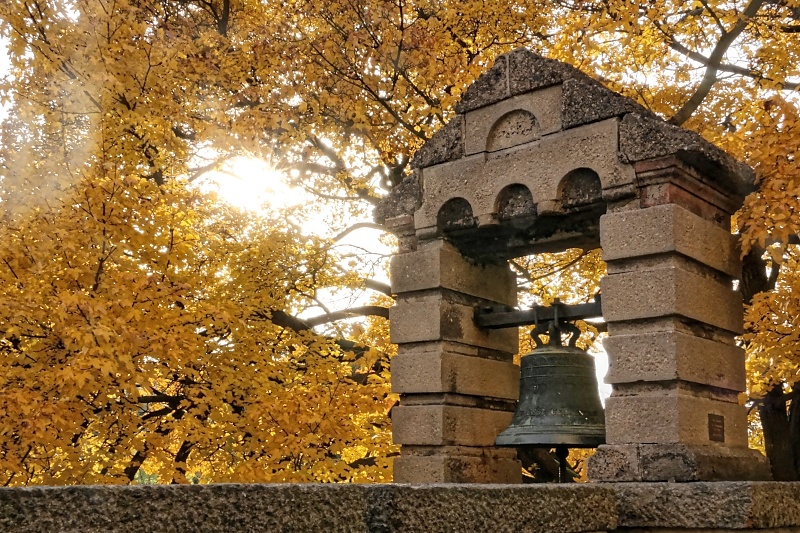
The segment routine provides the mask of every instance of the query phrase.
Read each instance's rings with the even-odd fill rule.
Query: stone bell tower
[[[516,284],[507,260],[527,254],[571,248],[601,248],[609,273],[601,282],[603,316],[608,325],[607,350],[611,367],[606,380],[614,389],[606,404],[606,441],[589,463],[589,477],[598,481],[762,479],[768,475],[763,456],[747,448],[746,411],[736,400],[745,385],[743,352],[734,342],[742,327],[742,300],[733,287],[741,267],[735,237],[730,234],[730,218],[753,187],[753,171],[695,134],[669,124],[636,103],[609,90],[572,67],[520,49],[499,57],[493,67],[470,86],[456,109],[457,115],[420,149],[412,161],[413,171],[378,208],[377,218],[399,237],[400,249],[391,264],[391,279],[397,302],[390,315],[392,341],[400,346],[392,365],[392,386],[402,399],[393,412],[394,439],[403,449],[395,464],[395,482],[520,482],[520,466],[514,449],[494,447],[495,437],[509,425],[519,392],[519,369],[511,360],[518,347],[518,330],[484,330],[474,324],[474,309],[489,305],[516,305]]]

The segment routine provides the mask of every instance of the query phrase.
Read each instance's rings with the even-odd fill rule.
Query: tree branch
[[[384,225],[372,222],[361,222],[352,225],[347,228],[335,236],[333,239],[334,242],[338,242],[351,233],[360,229],[372,229],[386,233],[387,231]]]
[[[689,119],[705,99],[717,81],[717,73],[725,53],[749,24],[750,20],[759,10],[764,0],[751,0],[738,20],[731,30],[727,32],[723,31],[708,60],[703,78],[693,94],[684,104],[678,112],[668,121],[673,124],[681,125]]]
[[[778,82],[761,74],[757,71],[736,65],[721,63],[717,67],[718,71],[741,75],[752,79],[770,81],[778,84],[782,90],[787,90],[794,91],[800,89],[800,82],[794,82],[788,81]],[[665,36],[668,41],[669,47],[690,59],[695,61],[707,67],[710,66],[710,58],[690,49],[675,39],[673,35],[669,35],[659,24],[659,28]]]
[[[388,284],[380,282],[376,280],[371,279],[367,279],[365,282],[365,287],[374,291],[379,292],[388,296],[391,296],[392,294],[391,286]]]
[[[385,307],[369,305],[349,308],[339,311],[335,311],[314,317],[306,319],[305,322],[312,327],[337,321],[355,317],[378,316],[388,319],[389,313],[389,309]]]

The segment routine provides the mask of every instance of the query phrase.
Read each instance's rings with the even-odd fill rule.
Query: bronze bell
[[[537,347],[530,353],[521,357],[520,399],[511,425],[497,437],[496,444],[500,446],[530,446],[552,448],[593,448],[605,442],[604,411],[600,400],[593,356],[574,346],[580,332],[574,324],[561,324],[551,322],[548,329],[550,341],[545,347],[535,330],[532,335]],[[572,333],[568,347],[561,344],[561,331]]]

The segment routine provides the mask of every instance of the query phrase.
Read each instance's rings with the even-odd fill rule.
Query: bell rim
[[[565,445],[569,447],[576,447],[593,448],[606,443],[606,434],[604,425],[600,426],[594,425],[580,426],[570,425],[552,426],[545,430],[541,427],[525,431],[525,428],[509,428],[498,435],[495,441],[496,446],[513,446],[528,445],[544,447],[549,446]],[[572,434],[566,433],[572,430]]]

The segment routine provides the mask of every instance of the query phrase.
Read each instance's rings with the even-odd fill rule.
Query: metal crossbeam
[[[598,293],[593,301],[585,304],[567,305],[556,300],[551,306],[536,306],[523,310],[515,310],[488,308],[476,308],[474,320],[479,327],[487,329],[497,329],[517,327],[561,320],[568,321],[602,318],[601,297]]]

